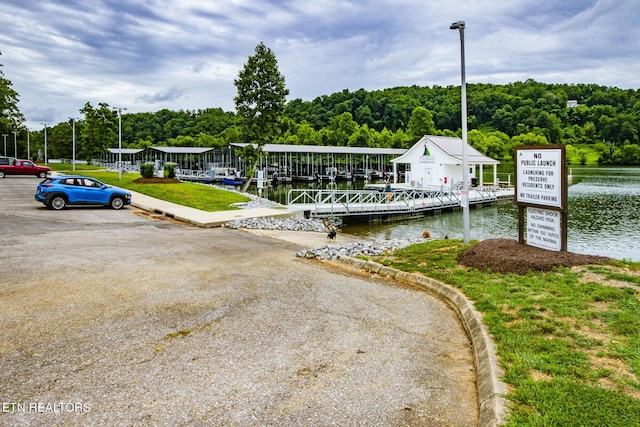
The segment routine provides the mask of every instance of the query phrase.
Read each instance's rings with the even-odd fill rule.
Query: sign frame
[[[519,244],[525,244],[525,211],[528,207],[546,210],[560,211],[560,224],[561,238],[560,251],[567,251],[567,232],[568,224],[567,217],[568,203],[567,192],[568,180],[566,160],[566,146],[556,144],[554,145],[543,145],[519,146],[514,148],[515,182],[515,202],[518,206],[519,238]]]
[[[515,172],[515,200],[518,205],[531,206],[566,211],[567,203],[567,180],[566,151],[564,145],[547,145],[543,146],[520,146],[514,148]]]

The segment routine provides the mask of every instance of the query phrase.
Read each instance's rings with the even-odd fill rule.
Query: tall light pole
[[[17,133],[16,131],[12,131],[12,132],[14,136],[14,156],[16,159],[18,158],[17,153]]]
[[[6,149],[6,139],[8,135],[9,134],[2,134],[4,143],[4,156],[6,157],[7,154]]]
[[[77,119],[72,117],[68,117],[72,122],[72,170],[75,171],[76,149],[75,127],[75,124]]]
[[[114,111],[117,111],[118,115],[118,141],[119,145],[118,158],[118,168],[119,178],[117,179],[121,180],[122,172],[121,156],[122,152],[121,141],[122,140],[121,135],[121,116],[122,110],[126,110],[126,108],[122,108],[118,107],[120,108],[114,108]]]
[[[30,131],[27,127],[26,129],[27,133],[27,159],[31,160],[30,153]]]
[[[48,123],[42,123],[40,124],[44,125],[44,160],[46,166],[47,164],[47,127]]]
[[[469,171],[467,153],[467,108],[466,91],[465,68],[464,33],[465,25],[465,21],[459,21],[451,24],[450,29],[454,30],[459,29],[461,46],[461,115],[462,137],[463,174],[463,193],[461,196],[462,200],[463,214],[464,242],[469,244],[470,238],[469,196],[469,179],[468,175]]]

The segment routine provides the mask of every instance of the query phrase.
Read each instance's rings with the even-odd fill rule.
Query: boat
[[[224,177],[222,180],[222,184],[225,185],[242,185],[245,181],[246,183],[246,179],[242,178],[228,178]]]
[[[241,185],[245,183],[247,179],[248,178],[242,177],[240,176],[239,172],[236,171],[232,169],[229,169],[223,176],[221,181],[223,185]]]
[[[335,178],[336,180],[345,181],[351,181],[355,179],[351,172],[349,171],[340,171],[336,177]]]

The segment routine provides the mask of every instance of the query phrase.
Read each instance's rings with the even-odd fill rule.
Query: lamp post
[[[17,133],[16,131],[12,131],[12,132],[14,136],[14,156],[16,159],[18,158],[17,153]]]
[[[2,134],[4,143],[4,156],[6,157],[7,154],[6,149],[6,139],[8,135],[9,134]]]
[[[117,111],[118,117],[118,141],[119,145],[118,158],[118,168],[119,178],[117,179],[121,180],[122,172],[121,156],[122,152],[121,141],[121,116],[122,110],[126,110],[126,108],[122,108],[118,107],[120,108],[114,108],[114,111]]]
[[[40,124],[44,125],[44,160],[46,166],[47,164],[47,127],[48,123],[42,123]]]
[[[464,35],[465,21],[458,21],[450,25],[451,30],[459,30],[461,47],[461,115],[462,137],[463,177],[463,191],[462,198],[464,239],[464,243],[469,243],[470,239],[469,197],[469,188],[467,148],[467,108],[466,91],[465,68]]]
[[[27,159],[31,160],[30,153],[30,131],[27,127],[26,132],[27,130]]]
[[[72,170],[75,171],[76,150],[75,126],[75,124],[77,119],[72,117],[69,117],[72,123]]]

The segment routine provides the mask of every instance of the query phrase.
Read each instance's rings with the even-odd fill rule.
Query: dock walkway
[[[287,206],[289,210],[298,211],[303,211],[305,216],[310,217],[350,216],[378,217],[383,218],[416,216],[423,215],[428,212],[439,212],[443,210],[455,210],[462,207],[463,199],[461,191],[428,190],[406,187],[395,188],[389,198],[389,193],[375,189],[365,190],[300,189],[290,190],[287,196]],[[512,188],[477,187],[469,190],[468,200],[469,206],[476,207],[495,204],[501,201],[508,201],[513,199],[514,192]]]

